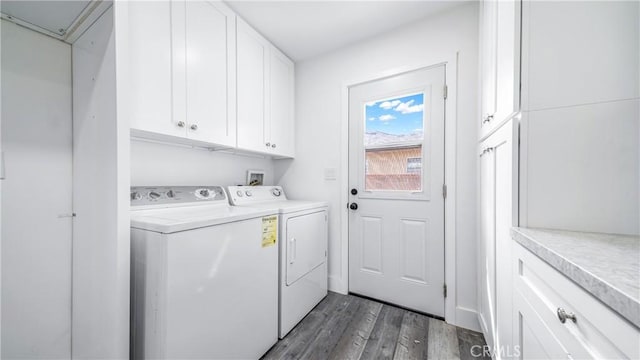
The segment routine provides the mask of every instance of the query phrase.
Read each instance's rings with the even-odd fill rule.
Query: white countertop
[[[524,228],[513,228],[511,233],[513,239],[576,283],[636,326],[640,327],[640,236],[580,232],[544,229]]]

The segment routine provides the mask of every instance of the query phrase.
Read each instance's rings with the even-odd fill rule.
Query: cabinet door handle
[[[184,121],[179,121],[177,124],[178,127],[184,128],[186,124]]]
[[[566,310],[561,307],[560,306],[557,310],[557,315],[561,323],[565,323],[567,319],[571,320],[575,323],[577,322],[577,318],[575,314],[571,312],[566,312]]]
[[[266,147],[270,147],[271,145],[272,144],[268,142],[264,145],[266,145]]]
[[[483,125],[484,123],[488,123],[492,121],[494,116],[495,115],[487,115],[483,121]]]
[[[493,147],[489,147],[487,148],[486,148],[482,151],[481,156],[494,150],[494,148]]]
[[[191,130],[196,131],[198,128],[197,124],[192,124],[190,127]]]
[[[276,144],[274,142],[271,146],[272,148],[276,148]]]

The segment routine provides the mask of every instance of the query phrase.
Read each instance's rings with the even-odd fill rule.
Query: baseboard
[[[333,276],[329,276],[328,281],[328,287],[329,291],[330,291],[346,295],[347,293],[348,295],[348,288],[344,279],[337,277]]]
[[[479,322],[479,314],[475,310],[462,307],[456,307],[456,323],[455,325],[460,327],[479,332],[483,332]]]

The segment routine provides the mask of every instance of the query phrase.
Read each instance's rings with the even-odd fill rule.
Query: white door
[[[235,17],[229,8],[218,2],[200,1],[186,1],[184,5],[185,13],[186,65],[185,69],[186,79],[186,114],[188,137],[197,140],[232,146],[236,146],[235,119],[235,77],[231,75],[235,73]]]
[[[184,89],[178,85],[184,83],[178,80],[184,77],[179,67],[174,68],[173,63],[184,64],[184,49],[181,63],[179,56],[174,60],[174,54],[183,42],[183,37],[174,37],[174,28],[179,28],[172,14],[172,3],[167,1],[132,1],[128,3],[129,17],[129,50],[131,109],[130,125],[133,129],[174,136],[186,137],[186,121],[184,111]]]
[[[71,49],[69,45],[8,22],[2,20],[2,109],[1,113],[2,142],[5,159],[6,178],[2,181],[3,195],[1,205],[2,221],[2,324],[2,359],[68,359],[71,355],[71,324],[72,176]]]
[[[444,104],[445,66],[441,65],[374,81],[351,87],[349,95],[349,174],[351,208],[349,226],[349,287],[351,292],[382,300],[415,310],[440,316],[444,316],[444,202],[442,189],[444,184]]]
[[[277,50],[272,48],[270,52],[270,89],[269,93],[270,101],[270,113],[268,131],[267,139],[271,144],[273,153],[287,156],[293,156],[294,152],[294,109],[292,100],[294,99],[294,66],[293,62]]]
[[[240,19],[237,19],[237,102],[241,105],[237,107],[237,147],[245,149],[264,152],[270,150],[271,144],[266,140],[265,123],[267,122],[268,106],[266,99],[268,86],[267,81],[269,58],[269,45],[267,41],[247,24]]]

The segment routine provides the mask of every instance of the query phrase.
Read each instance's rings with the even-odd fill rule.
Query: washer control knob
[[[277,188],[273,188],[275,189],[272,189],[272,194],[276,197],[282,196],[281,195],[281,190]]]
[[[143,197],[142,196],[140,193],[136,192],[132,192],[131,194],[131,198],[132,202],[134,200],[139,200]]]
[[[161,197],[161,194],[157,192],[153,191],[152,191],[148,193],[148,196],[150,200],[156,200]]]
[[[175,196],[175,192],[172,190],[170,190],[166,192],[166,196],[169,198],[174,198]]]
[[[204,198],[208,198],[210,195],[210,191],[207,189],[201,189],[200,191],[199,189],[199,194]]]
[[[253,196],[252,195],[251,191],[247,190],[246,192],[245,190],[245,195],[249,197]]]
[[[236,193],[238,197],[242,197],[243,196],[243,192],[241,190],[237,190],[239,191],[236,191]]]

